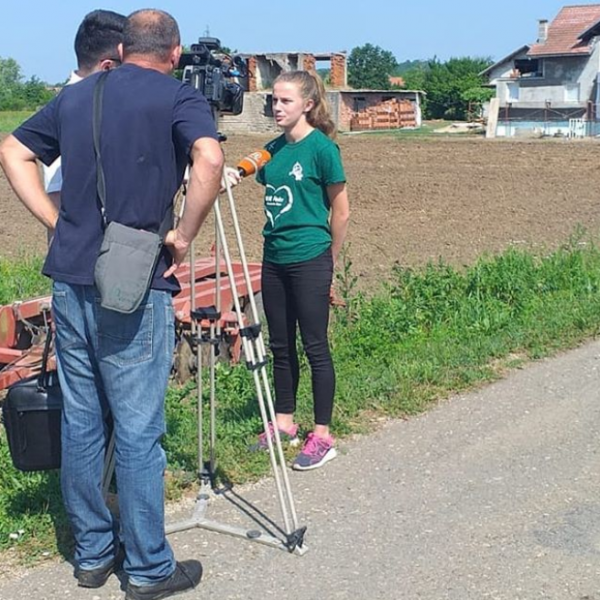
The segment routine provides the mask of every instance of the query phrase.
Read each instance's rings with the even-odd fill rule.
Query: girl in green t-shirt
[[[267,448],[267,435],[273,435],[273,427],[278,426],[281,438],[295,444],[299,442],[294,416],[299,378],[299,366],[296,344],[297,326],[310,365],[313,391],[315,427],[308,435],[301,451],[292,465],[297,471],[318,468],[336,456],[334,441],[329,429],[332,413],[335,388],[335,374],[327,337],[333,270],[347,231],[349,210],[344,171],[338,146],[332,140],[336,130],[327,107],[323,83],[317,75],[304,71],[284,72],[275,80],[273,90],[273,111],[275,120],[284,133],[265,146],[273,157],[257,175],[257,180],[265,186],[264,208],[266,217],[262,274],[262,293],[274,363],[274,377],[276,424],[269,424],[269,431],[260,435],[256,448]]]

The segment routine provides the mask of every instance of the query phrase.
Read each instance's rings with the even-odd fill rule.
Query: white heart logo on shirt
[[[268,184],[266,185],[265,206],[265,213],[272,226],[273,227],[277,219],[282,215],[290,211],[293,205],[293,195],[290,187],[284,185],[277,188]]]

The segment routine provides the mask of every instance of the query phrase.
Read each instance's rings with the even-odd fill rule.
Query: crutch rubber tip
[[[262,534],[259,530],[249,530],[246,532],[246,536],[250,539],[255,539],[259,538]]]

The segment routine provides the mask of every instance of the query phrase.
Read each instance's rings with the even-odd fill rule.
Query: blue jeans
[[[91,569],[103,566],[111,561],[116,551],[115,524],[103,498],[102,479],[107,435],[104,423],[107,410],[112,413],[116,446],[115,456],[120,516],[120,533],[126,552],[124,567],[133,585],[148,585],[169,577],[175,569],[175,561],[164,532],[164,474],[166,459],[160,441],[165,432],[164,399],[172,362],[175,336],[172,300],[169,292],[151,290],[138,310],[129,316],[101,308],[97,290],[93,287],[55,282],[53,288],[53,313],[56,325],[56,346],[59,377],[63,393],[61,484],[65,506],[72,526],[76,544],[75,559],[81,569]]]

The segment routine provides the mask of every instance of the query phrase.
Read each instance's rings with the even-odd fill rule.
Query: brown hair
[[[307,122],[312,126],[320,130],[330,138],[334,138],[336,133],[336,127],[331,117],[329,107],[326,98],[326,94],[324,85],[319,75],[311,71],[287,71],[282,73],[275,79],[274,84],[280,82],[297,83],[301,96],[306,100],[313,100],[314,106],[306,115]]]

